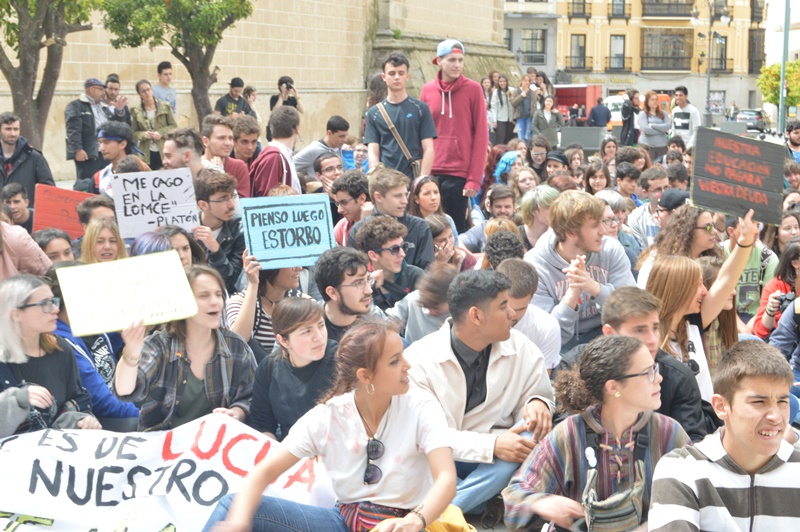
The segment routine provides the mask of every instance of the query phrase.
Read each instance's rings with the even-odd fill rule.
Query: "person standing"
[[[504,75],[500,75],[498,82],[498,86],[492,94],[491,107],[493,111],[494,122],[493,126],[496,131],[496,144],[507,144],[513,136],[514,123],[513,120],[513,107],[510,100],[511,91],[508,84],[508,78]]]
[[[530,140],[531,134],[531,122],[533,113],[535,110],[535,100],[532,96],[531,83],[530,77],[525,74],[520,81],[520,89],[512,99],[511,102],[517,111],[517,132],[519,139],[526,143]]]
[[[597,105],[595,105],[589,113],[588,122],[588,127],[606,127],[611,118],[611,113],[604,103],[602,97],[597,98]]]
[[[672,135],[682,137],[686,145],[686,149],[693,147],[695,143],[697,129],[701,124],[701,118],[699,110],[687,101],[688,93],[688,89],[684,86],[679,86],[675,88],[675,106],[672,113]]]
[[[103,168],[106,164],[100,153],[97,132],[100,127],[110,120],[124,122],[125,118],[124,110],[116,110],[113,116],[109,119],[103,109],[102,99],[104,94],[105,84],[97,78],[88,78],[84,84],[85,93],[68,104],[65,110],[65,122],[67,137],[67,160],[75,160],[77,179],[74,186],[75,190],[87,191],[91,187],[92,179],[95,173]]]
[[[141,100],[141,105],[133,109],[131,114],[132,126],[134,138],[141,153],[139,154],[143,161],[152,169],[156,170],[162,168],[163,148],[166,134],[177,127],[173,112],[168,102],[159,100],[154,97],[150,81],[142,80],[136,84],[136,90]]]
[[[172,81],[173,74],[171,62],[167,61],[164,61],[159,63],[157,67],[158,79],[158,83],[153,88],[153,95],[156,99],[167,101],[176,117],[177,115],[176,90],[170,86]]]
[[[433,62],[441,67],[435,79],[423,87],[419,98],[430,107],[438,137],[433,141],[434,153],[432,172],[438,179],[443,210],[454,220],[458,234],[466,231],[466,215],[469,198],[474,197],[480,189],[489,139],[486,106],[483,90],[479,84],[463,75],[465,52],[463,44],[451,39],[440,42],[437,48],[437,56]]]
[[[120,96],[120,90],[121,86],[119,78],[117,74],[112,73],[108,75],[105,82],[106,86],[103,100],[104,110],[109,118],[115,115],[117,110],[122,109],[124,116],[124,121],[131,126],[131,113],[127,104],[129,99],[125,96]]]
[[[0,142],[3,158],[0,173],[2,187],[12,183],[18,183],[24,187],[30,202],[30,207],[35,208],[35,187],[38,183],[55,186],[51,171],[42,153],[29,145],[24,137],[20,136],[20,118],[11,112],[0,113]]]
[[[246,99],[241,95],[244,88],[244,82],[240,77],[235,77],[231,80],[229,93],[225,94],[217,100],[213,113],[225,116],[233,116],[248,115],[257,118]]]
[[[437,136],[436,128],[429,107],[426,103],[408,95],[406,86],[410,78],[410,63],[406,56],[399,52],[392,52],[384,60],[382,66],[382,76],[387,85],[388,94],[386,98],[369,109],[366,116],[366,127],[364,139],[368,146],[369,168],[374,169],[380,162],[389,168],[399,170],[411,179],[421,175],[430,175],[434,159],[434,140]]]
[[[622,116],[622,126],[620,142],[622,146],[632,146],[637,144],[639,136],[639,128],[637,124],[637,116],[641,111],[639,102],[640,94],[638,90],[629,88],[624,96],[625,100],[622,106],[621,114]]]
[[[638,126],[641,131],[641,144],[649,146],[649,153],[652,160],[656,160],[664,156],[667,151],[667,145],[668,139],[667,134],[671,126],[669,114],[662,109],[658,101],[658,95],[653,91],[649,91],[645,94],[644,107],[644,112],[639,113],[637,117]]]
[[[727,118],[728,116],[728,121],[736,121],[739,112],[739,108],[734,100],[732,100],[730,108],[728,109]]]
[[[559,141],[558,134],[564,125],[564,119],[562,113],[554,106],[554,97],[549,94],[544,97],[541,109],[534,114],[532,125],[533,133],[541,135],[546,138],[549,144],[554,148],[559,145]]]

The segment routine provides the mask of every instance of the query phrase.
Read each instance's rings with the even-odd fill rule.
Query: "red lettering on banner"
[[[266,456],[269,451],[271,447],[271,442],[272,441],[268,440],[256,456],[254,461],[254,465],[256,465]]]
[[[299,470],[290,476],[289,477],[287,482],[283,489],[287,489],[294,483],[298,482],[307,484],[307,490],[310,494],[315,480],[314,467],[314,459],[307,458]],[[303,473],[307,473],[307,477],[303,477]]]
[[[206,421],[201,421],[194,443],[191,449],[197,457],[204,461],[209,459],[219,452],[224,436],[226,429],[226,425],[220,425],[213,445],[207,452],[201,451],[199,447],[199,441],[202,435]]]
[[[171,430],[167,432],[165,437],[164,442],[162,449],[162,459],[166,461],[167,460],[173,460],[177,458],[183,454],[182,452],[176,454],[172,452],[171,447],[172,443],[173,431]]]
[[[229,441],[223,449],[222,454],[222,462],[226,469],[233,473],[243,477],[247,476],[247,471],[244,470],[233,465],[229,456],[230,452],[235,445],[241,441],[248,440],[257,441],[257,438],[247,433],[243,433],[236,436]]]
[[[741,153],[757,157],[761,157],[761,151],[759,147],[754,145],[741,143],[735,140],[719,137],[714,138],[714,146],[723,149],[725,149],[737,154]]]

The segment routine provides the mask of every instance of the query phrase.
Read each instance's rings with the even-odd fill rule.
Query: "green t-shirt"
[[[762,289],[774,276],[779,261],[777,256],[769,250],[765,251],[765,247],[761,242],[757,242],[751,252],[744,270],[737,285],[737,311],[739,315],[755,316],[759,307]],[[727,242],[722,244],[727,258],[730,254],[729,246]]]
[[[211,413],[212,409],[206,393],[204,381],[197,378],[192,371],[188,371],[187,381],[182,395],[178,398],[175,410],[171,420],[171,428],[175,428]]]

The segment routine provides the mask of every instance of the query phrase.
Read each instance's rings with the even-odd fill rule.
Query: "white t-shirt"
[[[527,310],[521,319],[517,322],[513,328],[521,332],[535,344],[543,354],[547,370],[552,370],[561,362],[561,329],[558,321],[553,315],[530,303]]]
[[[702,334],[701,329],[697,322],[703,323],[700,314],[694,314],[687,317],[687,328],[689,344],[689,358],[697,363],[699,368],[699,372],[696,376],[702,399],[710,403],[714,393],[712,380],[702,340]],[[681,348],[674,341],[671,346],[675,352],[682,352]]]
[[[369,439],[354,402],[354,393],[347,393],[315,407],[298,420],[282,443],[284,449],[299,458],[320,457],[332,481],[335,494],[341,503],[365,501],[397,508],[410,509],[420,505],[432,484],[432,477],[426,455],[433,450],[452,446],[447,429],[447,422],[442,408],[434,398],[423,392],[412,389],[406,394],[393,397],[390,406],[378,427],[375,437],[384,444],[384,455],[372,462],[382,470],[382,479],[375,484],[365,485],[363,480],[367,462],[367,443]]]

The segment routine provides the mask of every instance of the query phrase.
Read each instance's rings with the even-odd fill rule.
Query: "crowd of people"
[[[85,93],[66,108],[68,157],[76,162],[76,188],[93,193],[76,207],[84,235],[74,240],[58,226],[33,231],[36,184],[55,185],[46,160],[19,135],[19,117],[0,113],[4,207],[0,224],[0,437],[48,428],[103,429],[122,432],[172,429],[211,413],[225,414],[281,443],[249,473],[241,492],[223,497],[207,524],[208,530],[424,530],[443,515],[457,523],[462,513],[520,530],[580,527],[609,530],[788,530],[800,525],[800,435],[795,430],[800,394],[800,235],[800,123],[787,125],[786,191],[781,226],[763,226],[748,213],[719,214],[690,204],[689,191],[698,115],[684,86],[675,89],[675,108],[663,109],[655,92],[627,91],[621,138],[607,136],[596,154],[579,145],[559,146],[564,121],[547,75],[531,71],[512,89],[508,77],[493,71],[478,83],[462,75],[466,52],[462,43],[448,38],[436,47],[437,74],[415,99],[406,92],[411,64],[401,52],[390,53],[371,82],[363,127],[354,134],[344,117],[330,116],[324,137],[296,150],[304,108],[292,77],[281,76],[265,128],[253,105],[257,92],[237,76],[198,130],[177,126],[171,64],[160,63],[157,83],[137,82],[140,105],[129,107],[116,75],[86,80]],[[120,330],[81,338],[73,334],[57,270],[176,249],[198,307],[196,316],[150,328],[137,321]],[[238,198],[327,194],[336,244],[312,264],[266,270],[246,246]],[[111,175],[186,167],[193,179],[200,224],[190,230],[169,224],[124,240],[118,226]],[[291,466],[306,457],[320,457],[334,485],[336,508],[321,508],[261,495],[265,488]],[[589,119],[609,121],[598,104]]]

